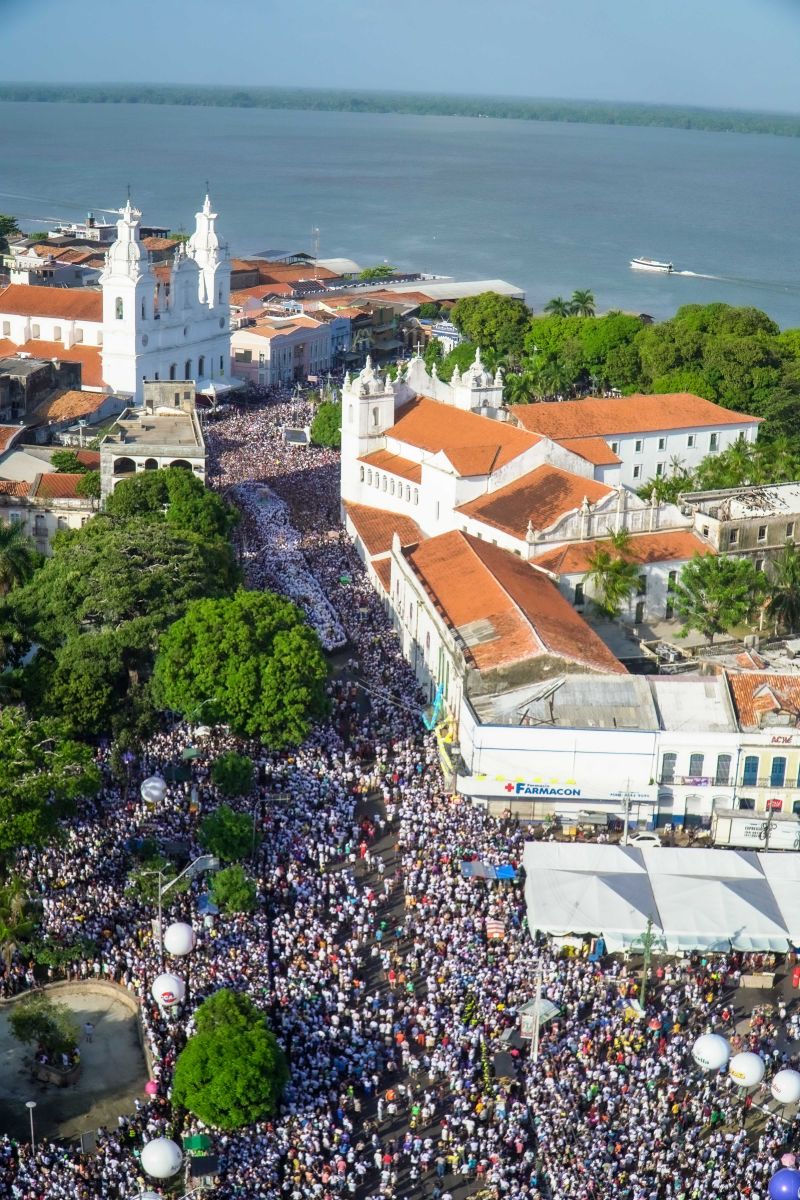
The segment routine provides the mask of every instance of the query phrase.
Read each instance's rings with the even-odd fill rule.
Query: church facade
[[[47,358],[80,359],[83,367],[83,386],[129,396],[134,404],[141,404],[145,381],[195,380],[197,392],[222,393],[237,385],[230,375],[230,255],[216,228],[217,216],[207,195],[189,241],[179,246],[170,265],[154,265],[140,237],[141,212],[128,201],[117,222],[117,238],[108,249],[98,291],[11,285],[0,293],[0,329],[4,349]]]

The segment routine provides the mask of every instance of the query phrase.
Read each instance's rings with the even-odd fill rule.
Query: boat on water
[[[673,264],[669,262],[664,262],[644,257],[636,257],[629,262],[632,269],[661,273],[671,273],[673,270]]]

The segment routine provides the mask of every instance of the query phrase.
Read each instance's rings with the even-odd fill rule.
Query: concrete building
[[[750,559],[761,570],[791,541],[797,541],[800,536],[800,482],[790,482],[771,486],[752,486],[705,492],[687,493],[681,497],[681,504],[692,512],[695,529],[717,552]]]
[[[730,675],[730,686],[742,733],[736,771],[736,796],[733,807],[764,813],[781,813],[800,814],[800,674],[778,674],[767,671],[749,671]]]
[[[190,470],[199,478],[205,481],[206,447],[195,408],[195,383],[191,380],[170,382],[146,381],[144,388],[144,399],[142,409],[127,409],[100,443],[101,494],[105,498],[121,480],[143,471],[176,466]]]
[[[232,360],[232,371],[235,378],[259,387],[274,387],[307,380],[309,375],[320,375],[331,368],[331,329],[329,323],[304,315],[294,315],[285,317],[265,317],[235,330],[231,336]]]
[[[76,490],[83,475],[40,471],[30,480],[12,480],[0,478],[0,521],[21,526],[23,530],[33,541],[38,551],[47,557],[52,553],[52,539],[56,532],[82,527],[99,508],[100,502],[96,499],[81,497]]]

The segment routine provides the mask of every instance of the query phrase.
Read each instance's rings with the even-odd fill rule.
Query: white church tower
[[[216,221],[219,215],[213,212],[209,195],[207,194],[201,211],[196,214],[196,227],[187,247],[189,255],[195,260],[201,271],[199,297],[200,301],[212,308],[227,309],[229,305],[230,285],[230,257],[227,243],[221,242],[216,230]]]
[[[100,280],[103,296],[103,331],[102,360],[104,381],[115,392],[130,393],[140,399],[142,373],[139,368],[139,358],[146,353],[151,329],[154,323],[154,298],[156,283],[148,253],[140,241],[139,231],[141,212],[131,206],[130,196],[117,221],[117,238],[106,254],[105,264]]]

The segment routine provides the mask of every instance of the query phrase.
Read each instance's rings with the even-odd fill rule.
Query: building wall
[[[30,340],[38,340],[60,342],[67,350],[77,343],[89,346],[103,346],[103,327],[101,323],[84,320],[72,320],[65,318],[41,317],[32,317],[0,313],[0,336],[11,341],[17,345],[22,345]]]
[[[639,577],[644,579],[644,586],[631,596],[628,604],[621,613],[622,619],[635,623],[640,620],[653,621],[671,620],[674,615],[670,604],[672,587],[677,580],[682,569],[689,560],[671,561],[641,564],[639,568]],[[592,600],[594,589],[585,582],[585,572],[561,575],[559,579],[560,590],[581,612],[584,608],[585,600]],[[639,603],[643,605],[641,616],[637,615]],[[580,592],[575,594],[580,584],[583,590],[583,601]]]
[[[56,532],[66,529],[76,529],[82,527],[99,508],[99,501],[88,499],[32,499],[0,495],[0,519],[6,524],[19,524],[27,535],[32,538],[37,549],[42,554],[48,556],[52,553],[52,539]]]
[[[622,460],[620,481],[630,488],[638,489],[650,480],[660,475],[668,476],[673,473],[673,462],[691,472],[708,454],[722,451],[734,444],[741,435],[749,442],[755,441],[758,429],[756,424],[747,424],[656,432],[603,438]]]
[[[232,375],[260,387],[275,387],[307,379],[309,375],[323,373],[331,368],[331,331],[328,324],[320,323],[319,327],[295,329],[266,338],[258,335],[250,326],[237,330],[231,335]],[[250,361],[245,361],[243,356],[250,353]]]

